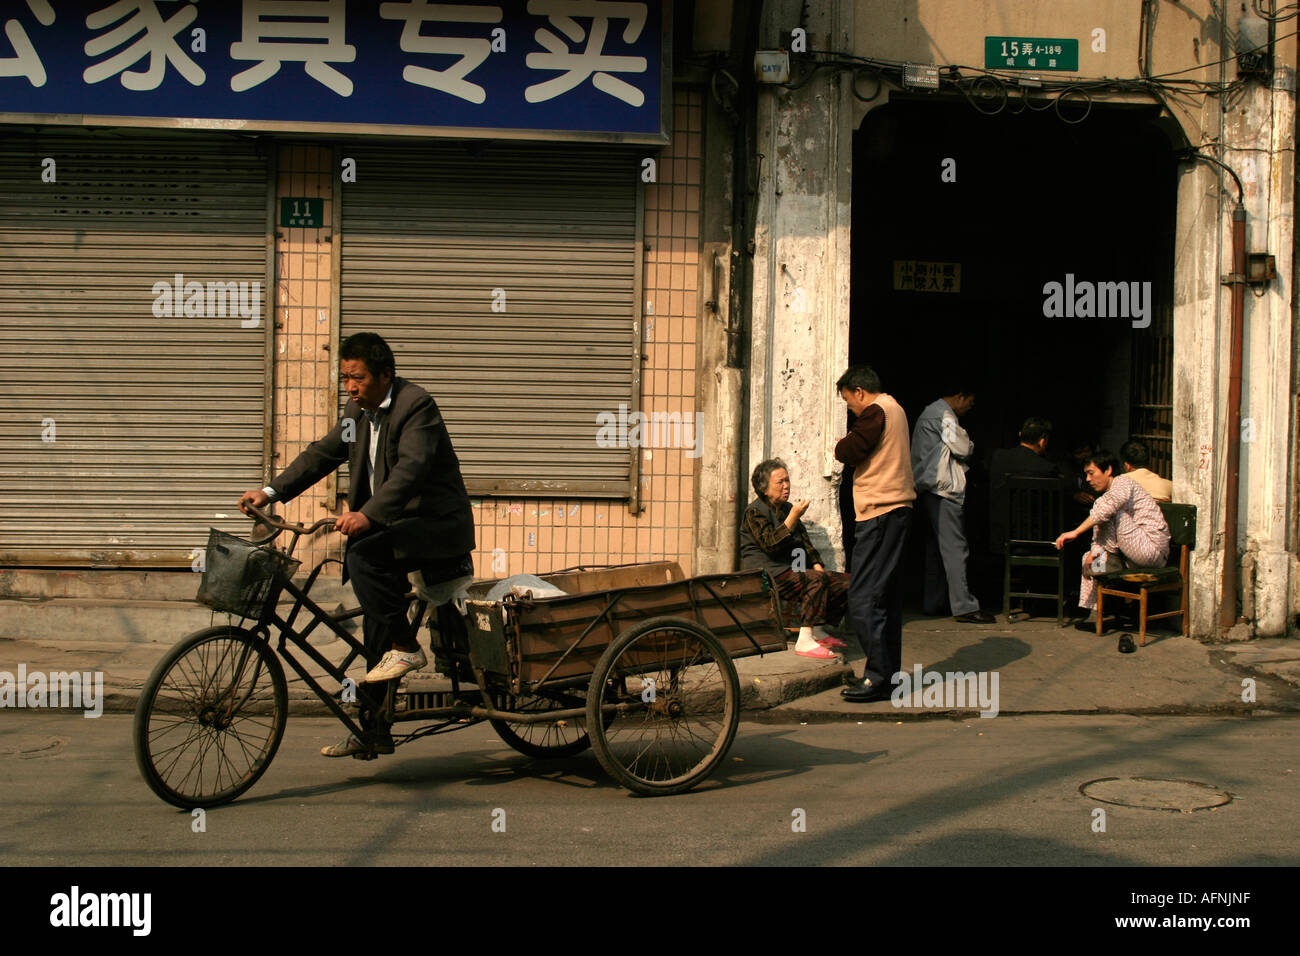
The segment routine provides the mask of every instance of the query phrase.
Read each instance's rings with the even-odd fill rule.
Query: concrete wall
[[[1224,117],[1224,140],[1235,148],[1225,152],[1243,181],[1247,216],[1247,251],[1268,251],[1278,258],[1279,277],[1262,297],[1245,295],[1244,373],[1242,411],[1244,436],[1249,437],[1253,425],[1253,441],[1243,442],[1241,463],[1241,532],[1239,545],[1243,555],[1243,612],[1260,636],[1283,634],[1294,615],[1290,585],[1296,573],[1295,538],[1287,536],[1297,504],[1292,447],[1295,383],[1291,359],[1298,345],[1293,307],[1294,201],[1295,165],[1295,72],[1275,77],[1273,90],[1256,88]],[[1284,41],[1288,62],[1294,66],[1295,38]]]
[[[844,121],[851,111],[847,76],[826,73],[799,90],[763,88],[758,100],[758,150],[761,155],[753,274],[748,453],[745,474],[766,457],[781,457],[791,469],[792,497],[813,502],[803,519],[830,569],[843,570],[836,486],[839,468],[831,452],[844,431],[845,409],[834,388],[848,355],[852,128]],[[759,42],[767,48],[789,47],[791,30],[798,25],[807,31],[809,49],[848,49],[853,35],[853,8],[847,3],[809,4],[810,17],[801,23],[801,2],[769,2]]]
[[[850,95],[848,73],[825,69],[799,89],[766,88],[758,101],[760,170],[753,275],[747,468],[773,454],[788,460],[796,496],[814,500],[805,520],[823,531],[820,543],[839,543],[831,448],[845,427],[843,409],[833,393],[833,381],[847,363],[849,316],[849,219],[852,166],[851,137],[868,110],[888,101],[888,89],[869,106]],[[1251,225],[1247,249],[1277,255],[1280,277],[1257,296],[1247,295],[1243,415],[1253,420],[1254,440],[1242,446],[1240,541],[1243,555],[1243,604],[1258,636],[1285,634],[1300,607],[1295,550],[1295,317],[1292,305],[1294,138],[1296,39],[1279,42],[1272,89],[1250,81],[1228,98],[1166,91],[1163,98],[1179,135],[1189,144],[1222,143],[1203,150],[1239,170]],[[1047,4],[951,0],[841,0],[808,5],[808,20],[798,0],[766,3],[761,46],[789,48],[791,28],[806,28],[811,48],[897,61],[984,67],[984,36],[1074,37],[1080,41],[1080,76],[1138,78],[1140,56],[1149,76],[1201,67],[1178,77],[1221,83],[1236,79],[1236,64],[1216,62],[1236,51],[1222,46],[1237,33],[1240,9],[1206,1],[1155,4],[1147,41],[1140,43],[1142,0],[1093,0]],[[1230,295],[1219,279],[1230,268],[1229,220],[1236,193],[1229,177],[1200,162],[1181,168],[1177,202],[1175,287],[1175,495],[1199,506],[1199,536],[1193,562],[1193,633],[1206,636],[1216,629],[1221,559]],[[1097,101],[1152,102],[1146,94],[1092,92]]]
[[[732,118],[711,95],[704,98],[704,137],[702,231],[698,283],[700,295],[697,437],[699,457],[695,567],[698,573],[717,573],[735,570],[738,506],[744,483],[739,468],[742,437],[744,373],[741,368],[728,366],[728,328],[739,319],[731,313],[732,282],[742,254],[734,241],[732,225],[735,184],[733,172],[737,132]]]

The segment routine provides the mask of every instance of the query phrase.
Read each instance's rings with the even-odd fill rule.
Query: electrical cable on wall
[[[1278,23],[1290,20],[1300,14],[1300,4],[1292,4],[1279,10],[1271,9],[1266,13],[1261,7],[1261,0],[1252,0],[1252,9],[1255,15],[1261,19],[1271,23]],[[1278,15],[1287,10],[1292,10],[1284,16]]]
[[[1184,161],[1203,161],[1219,167],[1228,173],[1233,179],[1237,192],[1237,203],[1240,207],[1244,201],[1244,192],[1242,182],[1237,172],[1225,163],[1213,157],[1202,153],[1195,149],[1188,149],[1177,154],[1177,158]]]
[[[1045,96],[1041,107],[1031,103],[1029,88],[1022,86],[1023,75],[958,64],[939,67],[940,86],[957,90],[978,112],[991,116],[1007,111],[1018,113],[1028,110],[1042,113],[1051,108],[1062,122],[1075,126],[1090,116],[1095,94],[1139,94],[1151,97],[1166,111],[1173,112],[1165,96],[1230,96],[1244,90],[1248,81],[1239,78],[1225,83],[1177,77],[1237,60],[1235,55],[1181,70],[1134,78],[1080,78],[1058,79],[1036,76],[1032,90]],[[805,70],[798,79],[778,86],[788,90],[800,90],[824,70],[852,71],[851,93],[861,102],[871,102],[879,96],[885,83],[904,90],[903,71],[908,61],[891,60],[813,49],[808,56],[824,58],[804,60]],[[1258,8],[1262,0],[1253,0],[1257,15],[1273,23],[1300,16],[1300,3],[1288,16],[1279,16],[1280,11],[1270,11],[1268,16]],[[868,97],[859,88],[864,73],[877,83]],[[1019,106],[1011,107],[1011,90],[1022,89]],[[1144,12],[1143,35],[1150,41],[1150,25]],[[1275,38],[1274,43],[1300,34],[1300,30]],[[1149,64],[1145,57],[1139,68],[1145,72]]]

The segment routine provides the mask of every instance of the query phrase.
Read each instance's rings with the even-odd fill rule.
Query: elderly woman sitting
[[[744,512],[740,534],[742,568],[747,569],[765,568],[773,579],[781,598],[788,603],[801,625],[795,648],[795,654],[816,659],[835,659],[831,648],[846,646],[815,626],[830,620],[838,621],[844,613],[847,601],[849,574],[826,571],[800,519],[809,506],[807,499],[790,504],[790,478],[785,464],[780,459],[769,459],[759,464],[753,472],[752,481],[757,497]]]

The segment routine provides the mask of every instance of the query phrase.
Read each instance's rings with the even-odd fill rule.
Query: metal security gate
[[[634,493],[632,453],[616,425],[598,442],[598,415],[627,416],[636,410],[638,393],[641,206],[639,157],[623,148],[436,144],[419,146],[348,147],[346,153],[357,161],[357,183],[342,183],[341,336],[367,330],[381,333],[395,349],[399,373],[430,391],[446,419],[470,493],[629,497]]]
[[[1159,308],[1147,334],[1133,337],[1133,377],[1130,408],[1130,432],[1132,437],[1146,444],[1150,453],[1149,469],[1161,475],[1171,477],[1173,464],[1173,337],[1171,308]]]
[[[1158,275],[1162,278],[1155,286],[1152,325],[1141,334],[1133,335],[1131,348],[1130,435],[1148,446],[1150,455],[1149,469],[1168,478],[1173,478],[1174,430],[1173,387],[1174,345],[1172,279],[1174,272],[1173,250],[1174,246],[1172,217],[1160,234],[1158,248],[1160,252]]]
[[[8,368],[8,411],[0,422],[0,565],[188,565],[190,549],[204,545],[209,525],[245,531],[247,523],[234,509],[239,492],[263,483],[267,441],[268,187],[268,163],[247,140],[201,136],[51,130],[0,132],[0,343]]]

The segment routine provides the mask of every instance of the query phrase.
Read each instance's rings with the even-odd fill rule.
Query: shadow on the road
[[[862,751],[814,746],[797,738],[797,732],[792,728],[755,733],[759,725],[750,724],[742,728],[724,762],[707,781],[695,789],[699,791],[727,789],[799,776],[823,766],[858,764],[866,765],[888,755],[888,750]],[[763,767],[754,763],[752,743],[762,741],[764,749]]]
[[[963,672],[996,670],[1014,661],[1028,657],[1032,652],[1032,646],[1018,638],[1002,636],[989,636],[959,648],[946,659],[922,665],[928,670],[940,672],[959,671]]]
[[[251,805],[288,801],[358,790],[378,785],[404,784],[418,793],[431,792],[451,783],[471,787],[494,787],[527,779],[544,781],[584,791],[623,789],[606,774],[590,750],[568,758],[541,759],[524,756],[504,746],[460,751],[453,755],[436,757],[413,756],[395,763],[392,757],[379,758],[387,763],[368,776],[353,772],[344,779],[303,787],[284,788],[276,792],[241,796],[233,805]],[[762,734],[765,751],[764,767],[746,766],[747,740],[755,739],[753,733],[739,733],[727,756],[711,776],[678,799],[693,793],[709,793],[798,776],[826,765],[866,764],[889,753],[885,750],[866,752],[820,747],[793,738],[793,729],[767,731]]]
[[[473,777],[464,781],[467,786],[494,786],[513,782],[522,778],[544,780],[584,790],[599,789],[617,789],[617,785],[607,777],[590,749],[572,757],[550,759],[532,758],[507,748],[503,750],[489,750],[471,751],[466,755],[476,757],[486,766],[481,766]]]
[[[282,789],[274,793],[241,796],[233,805],[276,802],[357,790],[378,785],[404,784],[418,792],[434,791],[447,784],[474,786],[493,786],[515,782],[523,778],[543,780],[583,790],[617,789],[617,785],[606,776],[590,751],[569,758],[553,759],[538,759],[519,754],[504,745],[498,748],[459,751],[454,754],[435,757],[408,755],[399,750],[396,755],[378,758],[382,761],[369,776],[356,771],[341,779],[323,784]]]
[[[924,643],[925,631],[913,635],[904,634],[904,660],[910,663],[921,663],[927,670],[940,671],[970,671],[993,670],[1029,656],[1033,653],[1033,646],[1021,638],[1006,635],[985,633],[975,640],[958,649],[943,661],[925,662],[916,657],[917,641]],[[855,664],[865,659],[865,655],[856,639],[849,637],[847,641],[848,645],[842,652],[847,663]]]
[[[1124,852],[1114,834],[1097,833],[1097,848],[1085,850],[1050,838],[1032,838],[1016,832],[993,827],[955,833],[950,829],[959,818],[1074,777],[1081,782],[1122,761],[1157,759],[1163,766],[1158,775],[1207,782],[1240,795],[1243,789],[1221,762],[1208,763],[1201,757],[1177,757],[1176,749],[1222,735],[1238,725],[1240,719],[1226,718],[1187,734],[1177,722],[1166,724],[1168,732],[1134,741],[1130,727],[1099,726],[1096,747],[1084,748],[1056,759],[1026,763],[1019,772],[989,777],[982,785],[965,781],[928,792],[902,804],[873,810],[869,801],[845,808],[846,823],[804,835],[787,846],[752,855],[737,866],[835,865],[860,857],[861,851],[884,850],[871,864],[876,866],[965,865],[995,865],[1005,860],[1020,865],[1147,866],[1150,859]],[[1077,793],[1080,826],[1086,828],[1095,802]],[[1269,857],[1243,855],[1230,865],[1268,865]],[[1151,819],[1167,819],[1162,811],[1132,809],[1124,811],[1138,821],[1146,814],[1159,814]],[[938,836],[912,840],[911,835],[935,831],[947,831]],[[1273,862],[1293,866],[1296,861],[1285,858]],[[869,759],[877,754],[854,755],[855,759]],[[869,793],[868,776],[863,783]]]

